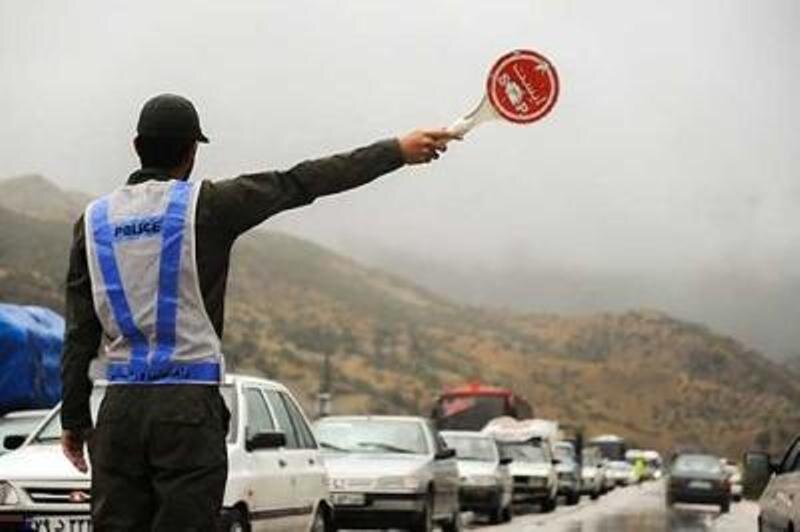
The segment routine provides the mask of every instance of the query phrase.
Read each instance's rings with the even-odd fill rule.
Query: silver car
[[[763,532],[781,532],[800,529],[800,507],[797,503],[800,499],[800,436],[798,436],[790,446],[779,461],[775,462],[771,456],[762,452],[753,452],[745,454],[744,495],[748,498],[759,498],[758,531]]]
[[[429,420],[420,417],[402,416],[332,416],[316,421],[316,432],[319,443],[324,452],[330,479],[331,500],[334,506],[335,528],[409,528],[414,531],[430,531],[435,524],[440,524],[445,532],[457,532],[461,526],[458,492],[459,480],[454,450],[450,449]]]
[[[513,483],[508,465],[512,462],[510,458],[501,458],[495,440],[491,437],[480,432],[462,431],[442,431],[441,435],[449,447],[455,450],[460,478],[460,502],[462,510],[486,515],[492,523],[506,522],[512,519],[512,501]]]

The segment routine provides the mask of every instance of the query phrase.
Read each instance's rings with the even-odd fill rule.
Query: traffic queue
[[[618,462],[607,459],[611,450],[618,450],[621,439],[607,436],[588,441],[585,446],[554,420],[518,419],[507,414],[492,418],[479,430],[439,429],[446,417],[434,416],[333,415],[311,422],[291,392],[278,382],[230,373],[220,391],[232,416],[227,441],[229,471],[221,520],[221,530],[275,530],[320,531],[347,528],[403,528],[426,531],[438,525],[446,532],[460,530],[464,511],[472,513],[473,519],[495,524],[512,520],[516,510],[552,512],[560,502],[573,506],[585,495],[594,500],[611,489],[660,476],[660,459],[650,451],[648,466],[637,470],[624,459]],[[90,505],[91,497],[90,475],[78,472],[64,457],[60,448],[61,426],[58,406],[47,413],[29,434],[6,434],[3,443],[12,448],[0,458],[0,523],[28,530],[91,531]],[[95,417],[106,387],[97,382],[90,400]],[[459,408],[448,411],[463,414],[483,403],[463,400]],[[628,450],[628,460],[643,462],[643,455]]]

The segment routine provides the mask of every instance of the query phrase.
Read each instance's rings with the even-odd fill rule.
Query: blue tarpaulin
[[[64,330],[64,319],[53,311],[40,307],[0,304],[0,415],[16,410],[53,407],[61,398],[60,362]]]

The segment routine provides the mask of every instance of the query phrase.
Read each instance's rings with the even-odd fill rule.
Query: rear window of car
[[[703,455],[684,455],[677,457],[672,467],[672,472],[681,474],[702,473],[708,473],[717,474],[722,473],[722,467],[719,459],[713,456]]]

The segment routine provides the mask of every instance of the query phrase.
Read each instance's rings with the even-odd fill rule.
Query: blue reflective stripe
[[[131,361],[131,363],[109,363],[107,371],[107,377],[110,382],[125,383],[178,383],[188,381],[219,383],[221,379],[221,365],[216,362],[197,362],[193,363],[169,361],[165,363],[148,362],[138,362]]]
[[[149,349],[147,339],[134,322],[133,316],[125,293],[114,252],[113,240],[108,218],[109,203],[107,196],[97,201],[91,209],[91,216],[95,253],[98,261],[105,285],[107,297],[109,301],[116,321],[121,333],[130,343],[132,347],[131,360],[141,360],[146,359]]]
[[[182,247],[184,228],[192,189],[190,183],[179,181],[172,186],[167,207],[165,212],[162,233],[162,244],[159,271],[156,320],[156,346],[153,362],[159,364],[167,362],[175,351],[177,318]]]

